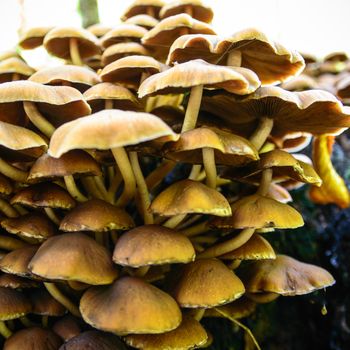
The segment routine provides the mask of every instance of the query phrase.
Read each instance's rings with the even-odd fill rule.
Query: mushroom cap
[[[335,281],[331,274],[323,268],[310,264],[303,263],[291,257],[284,255],[277,255],[276,259],[272,260],[267,260],[257,261],[249,265],[249,269],[244,270],[241,275],[247,291],[252,293],[271,292],[286,296],[291,296],[307,294],[319,289],[322,289],[333,285]]]
[[[349,57],[347,53],[345,52],[339,51],[335,51],[337,52],[333,52],[325,56],[323,61],[326,62],[344,62],[349,60]]]
[[[124,338],[126,344],[136,349],[151,350],[158,350],[162,349],[173,350],[185,350],[200,347],[207,342],[208,336],[205,330],[197,320],[191,317],[183,317],[181,324],[175,329],[169,332],[158,334],[141,334],[129,335]]]
[[[292,207],[286,204],[277,201],[273,199],[256,194],[247,196],[231,204],[232,216],[225,218],[216,218],[211,220],[210,226],[218,228],[235,228],[239,229],[254,228],[264,228],[268,227],[279,228],[295,228],[303,226],[304,222],[301,214]]]
[[[153,75],[145,80],[140,86],[138,93],[140,98],[151,95],[175,93],[181,93],[194,86],[203,85],[208,88],[223,89],[231,93],[239,95],[244,95],[252,93],[260,86],[260,81],[254,72],[245,68],[235,67],[227,67],[214,65],[198,59],[176,65],[160,73]]]
[[[91,57],[95,55],[100,54],[101,50],[99,45],[98,40],[92,33],[87,30],[81,28],[65,27],[56,27],[49,31],[46,36],[43,43],[45,48],[51,55],[66,59],[70,58],[69,42],[71,38],[77,39],[78,43],[79,53],[82,58],[86,58]]]
[[[19,75],[21,79],[26,79],[34,73],[36,71],[22,60],[16,57],[11,57],[7,59],[0,62],[0,83],[2,83],[12,81],[13,74],[15,73]]]
[[[48,85],[63,85],[66,83],[70,83],[76,88],[81,91],[86,89],[96,84],[101,82],[99,76],[93,71],[85,67],[69,65],[63,65],[61,66],[44,68],[39,70],[30,77],[29,80],[35,82]]]
[[[54,157],[58,157],[72,149],[95,149],[104,150],[124,146],[132,145],[160,138],[165,137],[169,140],[177,140],[177,135],[161,119],[151,114],[138,112],[115,110],[110,109],[98,112],[86,117],[81,118],[63,125],[55,131],[51,138],[49,151],[47,152]]]
[[[181,134],[181,135],[178,141],[166,144],[163,148],[164,153],[167,158],[181,162],[196,164],[202,164],[202,148],[213,148],[215,155],[215,164],[237,166],[241,166],[259,158],[258,152],[252,144],[247,140],[237,135],[214,128],[201,127],[199,128],[193,129]]]
[[[5,196],[9,195],[14,192],[13,191],[14,189],[11,181],[6,177],[2,174],[0,172],[0,194],[1,196]]]
[[[98,38],[102,37],[104,35],[108,32],[114,28],[112,28],[110,27],[100,23],[95,23],[97,24],[90,25],[89,27],[85,28],[91,33]]]
[[[336,90],[337,96],[341,99],[349,99],[350,97],[350,75],[348,74],[347,74],[337,82],[336,86]]]
[[[42,244],[28,265],[29,270],[34,274],[50,280],[69,280],[81,282],[94,285],[110,284],[117,278],[117,271],[113,265],[110,254],[106,248],[98,244],[91,238],[81,233],[70,233],[64,234],[50,238]]]
[[[80,320],[79,320],[70,314],[67,315],[60,318],[53,324],[52,329],[56,334],[57,334],[66,342],[70,339],[80,334],[81,332]]]
[[[253,28],[249,28],[238,32],[228,37],[222,37],[211,35],[185,35],[178,38],[170,48],[167,63],[170,64],[176,62],[181,63],[196,58],[201,58],[209,62],[219,64],[226,64],[228,54],[232,51],[239,51],[241,54],[241,66],[252,70],[257,74],[263,85],[274,84],[285,81],[291,77],[299,74],[303,70],[305,66],[303,58],[298,52],[289,50],[280,44],[271,40],[263,33]]]
[[[70,209],[75,206],[75,201],[65,189],[54,183],[39,183],[27,187],[19,191],[15,195],[11,200],[11,204],[19,204],[27,206],[34,208],[41,208],[46,207],[53,208]]]
[[[249,299],[243,296],[237,300],[227,304],[217,307],[213,309],[206,309],[204,317],[226,317],[221,313],[223,313],[231,317],[231,318],[238,319],[247,317],[251,315],[255,311],[256,307],[256,303]]]
[[[20,54],[15,49],[11,49],[9,50],[1,51],[0,54],[0,61],[2,61],[8,58],[15,57],[16,57],[23,60],[24,62],[24,60]]]
[[[49,330],[37,327],[31,327],[18,331],[6,340],[4,344],[4,350],[19,350],[17,349],[26,350],[57,350],[62,343],[62,339],[57,335],[53,332]]]
[[[90,330],[77,335],[69,340],[58,349],[61,350],[82,350],[80,349],[89,350],[126,350],[125,346],[118,337],[109,333],[105,333],[100,331],[94,330]]]
[[[0,287],[2,287],[14,289],[20,289],[37,288],[40,286],[38,282],[30,279],[21,277],[19,276],[6,273],[5,273],[0,276]]]
[[[27,30],[21,37],[18,43],[18,44],[21,48],[25,50],[29,50],[34,49],[42,45],[45,37],[47,33],[53,29],[53,27],[49,26],[43,27],[33,27]]]
[[[143,45],[152,46],[161,46],[170,47],[174,41],[186,31],[188,35],[189,34],[216,34],[212,27],[206,23],[199,21],[184,13],[183,13],[168,17],[162,20],[155,26],[144,35],[141,41]]]
[[[8,288],[0,287],[0,321],[4,321],[18,318],[27,314],[32,311],[32,306],[30,302],[23,293],[20,292],[13,289]]]
[[[137,25],[143,27],[148,30],[152,28],[159,23],[159,21],[153,17],[146,14],[140,14],[127,18],[124,22],[128,24],[132,24]]]
[[[132,218],[126,211],[100,199],[94,198],[82,203],[81,203],[64,217],[60,224],[60,230],[68,232],[85,231],[103,232],[113,230],[127,230],[134,227],[135,224]]]
[[[157,19],[159,14],[160,9],[164,6],[164,1],[162,0],[135,0],[128,8],[124,13],[121,19],[125,20],[131,17],[141,14],[147,14],[148,10],[151,9],[154,14],[154,15]]]
[[[83,295],[80,302],[80,311],[85,322],[98,329],[122,335],[129,334],[154,334],[163,333],[175,329],[180,325],[182,317],[180,309],[174,299],[169,295],[152,285],[136,277],[124,277],[119,279],[110,286],[106,287],[93,287],[87,290]]]
[[[318,85],[316,79],[305,74],[301,74],[298,76],[296,76],[289,80],[284,82],[281,84],[281,88],[282,88],[289,91],[303,91],[313,89],[317,89]]]
[[[186,179],[177,182],[171,185],[157,196],[151,203],[150,210],[154,213],[164,216],[170,216],[182,214],[196,213],[220,216],[231,216],[231,209],[229,204],[225,197],[219,192],[197,181]]]
[[[105,49],[114,44],[122,42],[134,41],[135,42],[140,42],[141,38],[147,33],[146,29],[140,26],[134,24],[130,24],[122,23],[115,28],[105,34],[100,40],[101,45]]]
[[[209,308],[228,303],[239,298],[244,294],[245,290],[244,286],[240,279],[224,264],[220,260],[214,259],[200,259],[185,265],[180,273],[180,277],[174,282],[174,287],[171,292],[175,299],[181,307],[194,308]]]
[[[191,17],[195,19],[206,23],[210,23],[212,21],[214,14],[211,8],[207,6],[200,0],[173,0],[163,6],[161,10],[159,15],[161,19],[179,14],[184,13],[189,9],[191,12]]]
[[[185,236],[172,229],[157,225],[140,226],[122,235],[118,240],[113,253],[113,261],[117,264],[126,266],[137,267],[151,265],[157,265],[179,263],[187,263],[194,260],[195,256],[195,252],[190,240]]]
[[[44,289],[37,289],[29,293],[29,298],[33,307],[31,313],[38,315],[47,316],[63,316],[66,311],[65,307],[55,299]]]
[[[36,161],[32,166],[29,173],[27,181],[31,183],[53,179],[55,178],[73,175],[78,176],[86,175],[93,176],[100,176],[102,173],[99,165],[95,159],[88,153],[80,150],[73,150],[66,153],[59,158],[53,158],[46,153],[36,160]]]
[[[17,235],[25,240],[31,241],[37,243],[42,242],[55,234],[55,227],[51,221],[45,215],[36,212],[32,212],[15,218],[8,218],[1,221],[1,225],[6,231]]]

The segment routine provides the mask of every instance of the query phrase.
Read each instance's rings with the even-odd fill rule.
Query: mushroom
[[[18,44],[22,49],[26,50],[30,50],[34,49],[43,45],[43,42],[45,37],[47,33],[53,29],[54,28],[49,26],[47,27],[33,27],[24,32],[21,36],[19,40]]]
[[[142,27],[148,30],[152,29],[153,27],[159,23],[159,21],[155,18],[146,14],[140,14],[127,18],[124,22],[124,23],[137,25]]]
[[[23,80],[28,79],[31,75],[35,73],[35,70],[28,65],[22,60],[16,57],[12,57],[7,59],[0,62],[0,83],[19,80]]]
[[[78,321],[75,317],[71,315],[68,315],[61,318],[54,323],[52,327],[52,330],[58,335],[66,342],[72,338],[80,334],[81,332],[81,324],[80,320]]]
[[[124,13],[121,20],[125,20],[131,17],[142,14],[146,14],[154,18],[158,18],[160,9],[162,8],[164,4],[164,0],[134,0],[133,2]]]

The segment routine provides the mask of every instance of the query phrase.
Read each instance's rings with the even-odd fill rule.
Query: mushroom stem
[[[79,310],[77,306],[64,295],[62,293],[57,287],[54,283],[43,282],[46,288],[53,298],[55,299],[64,306],[65,306],[67,310],[71,312],[74,316],[81,317],[80,311]]]
[[[46,214],[56,225],[60,225],[60,221],[61,221],[54,211],[53,210],[52,208],[44,208],[44,210]]]
[[[124,187],[123,192],[117,201],[117,206],[123,207],[126,206],[129,201],[134,197],[136,190],[136,182],[135,178],[127,153],[123,147],[117,147],[112,149],[113,155],[121,173],[124,181]]]
[[[204,147],[202,150],[203,164],[205,169],[206,175],[206,185],[211,188],[215,189],[216,188],[217,170],[216,172],[215,156],[214,149],[209,147]]]
[[[96,185],[97,188],[102,195],[103,199],[108,200],[108,192],[106,188],[103,180],[102,177],[97,176],[93,176],[93,180],[95,181]]]
[[[181,133],[195,128],[197,120],[201,102],[203,90],[203,85],[196,85],[198,86],[193,86],[191,89],[189,100],[187,107],[185,116],[182,127]]]
[[[1,173],[6,176],[15,181],[23,183],[27,181],[28,173],[13,166],[1,158],[0,159],[0,173]]]
[[[64,176],[64,181],[66,185],[67,190],[72,197],[79,202],[84,202],[88,200],[88,198],[82,194],[77,186],[73,176],[71,175],[66,175],[68,176]]]
[[[175,168],[176,164],[174,161],[170,160],[164,160],[160,165],[147,176],[145,182],[146,180],[147,187],[151,190],[155,188],[164,178],[168,173],[169,173]]]
[[[256,339],[250,329],[246,326],[234,318],[230,315],[226,313],[219,308],[215,308],[215,311],[222,315],[229,320],[237,325],[245,331],[250,337],[258,350],[261,350],[261,348],[258,343]]]
[[[193,16],[193,10],[192,6],[188,5],[184,7],[184,13],[185,13],[191,16],[192,18]]]
[[[204,236],[197,236],[192,238],[191,241],[191,242],[196,243],[205,243],[212,244],[216,242],[217,241],[217,237],[215,236],[208,236],[202,235]]]
[[[114,103],[113,99],[107,99],[104,101],[105,107],[105,109],[113,109],[114,107]]]
[[[146,14],[154,18],[156,18],[155,10],[153,6],[148,6],[146,10]]]
[[[43,315],[42,318],[42,324],[43,328],[48,328],[48,317],[47,315]]]
[[[5,338],[9,338],[12,334],[11,330],[7,327],[4,321],[0,321],[0,334]]]
[[[202,222],[189,228],[186,228],[180,231],[183,234],[188,237],[196,236],[208,231],[209,229],[205,220],[204,222]]]
[[[0,211],[8,217],[13,218],[18,217],[19,215],[15,208],[12,206],[6,201],[4,199],[0,198]]]
[[[81,179],[81,180],[86,190],[92,197],[100,199],[103,199],[103,197],[96,186],[96,184],[92,176],[87,176]]]
[[[150,266],[143,266],[139,268],[135,271],[134,276],[138,277],[142,277],[146,275],[150,268]]]
[[[165,227],[171,228],[175,228],[178,224],[180,224],[182,220],[186,217],[187,214],[180,214],[178,215],[172,216],[171,218],[166,221],[163,225]]]
[[[198,321],[202,321],[201,320],[203,317],[205,313],[205,308],[197,308],[199,309],[194,309],[192,315],[193,318]]]
[[[83,64],[82,59],[81,61],[80,51],[79,53],[78,39],[76,38],[70,38],[69,42],[70,56],[73,64],[75,65],[82,66]]]
[[[4,249],[8,251],[10,251],[18,249],[28,245],[24,242],[15,238],[4,236],[0,236],[0,249]]]
[[[216,245],[210,247],[203,252],[198,255],[197,254],[197,258],[214,258],[232,251],[240,247],[248,241],[254,233],[256,229],[248,228],[243,230],[238,234],[232,238],[224,242],[216,244]]]
[[[178,228],[180,230],[182,230],[189,227],[193,224],[200,220],[202,217],[202,215],[200,214],[196,214],[194,215],[193,215],[185,221],[180,224]]]
[[[257,303],[261,303],[262,304],[271,302],[277,299],[280,295],[276,293],[270,292],[265,292],[261,293],[247,293],[248,298],[252,300]]]
[[[229,66],[240,67],[242,62],[242,56],[241,51],[237,50],[231,50],[233,51],[229,52],[226,65]]]
[[[139,163],[138,156],[136,152],[129,152],[130,160],[132,169],[134,173],[138,191],[141,202],[142,212],[145,225],[146,224],[153,224],[154,222],[153,215],[148,209],[150,205],[150,198],[148,189]]]
[[[270,167],[269,169],[264,169],[262,173],[261,181],[259,187],[256,193],[262,196],[266,196],[269,190],[270,185],[272,180],[273,171]]]
[[[21,77],[19,73],[13,73],[12,76],[12,81],[16,81],[21,80]]]
[[[24,215],[29,213],[30,212],[19,204],[14,204],[13,207],[20,215]]]
[[[193,165],[190,173],[188,177],[188,179],[194,180],[198,180],[197,179],[201,171],[201,166],[200,164],[196,164],[194,165]]]
[[[260,150],[263,145],[270,134],[271,131],[273,127],[274,121],[272,118],[264,117],[260,119],[259,125],[258,127],[250,137],[249,141],[254,145],[257,150]]]
[[[55,127],[48,121],[46,119],[41,113],[38,109],[35,103],[28,101],[24,101],[23,104],[25,112],[28,117],[35,126],[45,135],[50,138],[55,130]]]
[[[228,263],[228,267],[232,270],[233,270],[237,269],[240,265],[242,261],[243,260],[236,259],[234,260],[229,264]]]
[[[34,326],[37,325],[25,316],[21,316],[23,317],[19,317],[21,318],[19,319],[22,324],[26,327],[29,328]]]
[[[113,204],[114,202],[115,194],[122,181],[122,178],[120,172],[116,172],[114,176],[109,185],[108,192],[107,190],[108,201]]]

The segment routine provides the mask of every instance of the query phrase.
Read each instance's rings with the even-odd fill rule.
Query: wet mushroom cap
[[[175,329],[180,325],[182,317],[180,309],[174,299],[169,295],[152,285],[136,277],[123,277],[107,287],[93,287],[87,290],[83,295],[80,302],[80,309],[84,321],[98,329],[122,335],[129,334],[154,334],[163,333]]]
[[[29,298],[33,307],[31,313],[38,315],[45,316],[63,316],[66,311],[65,307],[61,304],[55,299],[44,289],[36,289],[38,290],[30,291]]]
[[[5,273],[0,276],[0,287],[15,289],[39,288],[39,283],[36,281],[31,280],[27,278],[23,278],[19,276],[6,273]]]
[[[187,263],[194,260],[195,256],[195,251],[189,239],[185,236],[171,229],[156,225],[140,226],[122,235],[118,240],[113,253],[113,261],[117,264],[126,266],[137,267],[151,265],[165,264],[182,263]]]
[[[30,302],[24,294],[20,292],[13,289],[8,288],[0,287],[0,321],[4,321],[18,318],[27,314],[32,311],[32,306]]]

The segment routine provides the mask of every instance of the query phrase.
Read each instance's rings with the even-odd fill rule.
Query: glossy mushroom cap
[[[20,292],[13,289],[8,288],[0,287],[0,321],[4,321],[18,318],[27,314],[32,311],[32,306],[30,302],[24,294]]]

